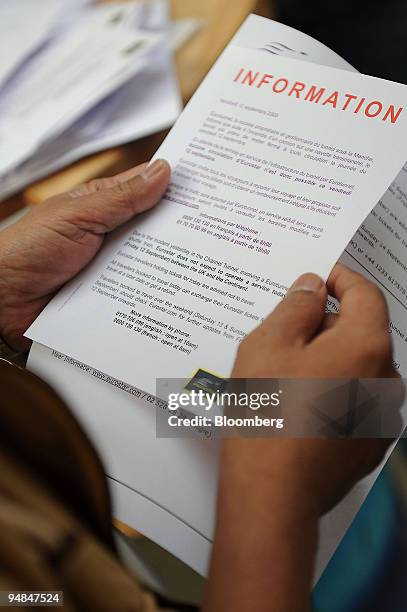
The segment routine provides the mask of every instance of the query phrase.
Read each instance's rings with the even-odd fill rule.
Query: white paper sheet
[[[102,458],[111,481],[116,517],[135,527],[147,536],[172,552],[202,574],[206,572],[213,527],[219,445],[211,441],[167,439],[157,439],[155,435],[155,407],[148,395],[140,392],[138,397],[101,380],[96,372],[90,373],[52,356],[52,352],[36,344],[31,351],[28,366],[59,391],[92,439]]]
[[[61,19],[66,18],[72,11],[85,4],[85,0],[20,0],[13,2],[6,0],[0,0],[0,88],[20,65],[31,55],[47,42],[52,34],[53,29]]]
[[[402,166],[406,156],[405,140],[407,87],[379,79],[267,53],[241,44],[263,19],[253,17],[248,20],[216,64],[156,155],[169,159],[173,168],[172,184],[159,207],[111,236],[97,259],[51,302],[26,334],[32,339],[58,350],[151,393],[155,393],[155,378],[189,378],[200,368],[226,377],[230,374],[238,341],[272,310],[290,284],[303,272],[314,271],[325,278],[346,244]],[[271,79],[270,73],[283,81],[326,89],[325,97],[338,90],[342,96],[349,92],[363,100],[383,100],[383,115],[370,119],[346,104],[345,110],[270,91],[271,85],[260,78]],[[384,120],[389,104],[400,110],[396,122]],[[250,69],[255,82],[252,87],[242,80],[241,71]],[[136,374],[132,366],[144,355]]]
[[[110,476],[117,517],[132,525],[190,565],[199,572],[205,574],[210,550],[208,541],[212,536],[217,466],[217,451],[206,453],[202,442],[185,439],[156,440],[154,431],[155,415],[151,407],[70,364],[52,356],[52,351],[34,344],[29,365],[59,390],[71,405],[75,413],[97,444]],[[255,31],[246,30],[240,39],[243,46],[268,47],[274,52],[302,57],[308,61],[350,69],[349,65],[327,48],[306,36],[275,22],[258,19]],[[320,541],[315,576],[317,580],[349,526],[381,468],[359,484],[342,503],[322,520]],[[390,210],[395,204],[391,198],[397,200],[397,217],[403,221],[403,194],[406,190],[403,170],[384,198]],[[403,334],[394,333],[396,358],[402,372],[407,375],[407,352]],[[378,234],[389,231],[379,220],[378,210],[383,216],[383,209],[379,203],[364,223],[370,233]],[[405,301],[401,306],[388,291],[386,295],[397,329],[405,325]],[[385,268],[396,263],[381,249],[376,249],[375,260]],[[345,253],[344,261],[373,280],[370,272]],[[363,261],[365,241],[357,234],[351,241],[363,241],[355,255]],[[136,360],[133,370],[136,379],[138,364]],[[356,252],[351,243],[346,249]],[[163,473],[167,478],[167,482],[162,482]]]
[[[216,497],[220,446],[219,441],[179,438],[157,439],[155,429],[156,420],[155,407],[148,395],[135,389],[127,392],[105,381],[106,377],[92,369],[71,363],[69,359],[35,343],[30,354],[28,367],[48,382],[61,394],[93,441],[103,460],[113,497],[115,517],[130,525],[189,565],[200,574],[207,575],[214,530]],[[382,465],[354,488],[338,506],[321,520],[320,537],[314,580],[317,581],[369,491],[382,467]]]
[[[0,199],[6,198],[22,189],[27,185],[46,176],[87,155],[132,141],[169,127],[173,124],[181,111],[182,105],[171,52],[179,48],[198,28],[199,24],[189,21],[171,24],[165,44],[150,53],[144,69],[115,92],[90,110],[70,127],[57,137],[44,142],[27,161],[2,177],[0,188]],[[165,33],[169,25],[168,1],[164,0],[156,0],[140,5],[137,27],[151,31]],[[148,10],[140,10],[146,6]]]
[[[117,6],[113,4],[96,8],[82,14],[80,19],[44,57],[40,55],[38,60],[13,93],[8,95],[6,103],[2,105],[0,119],[0,172],[5,173],[29,157],[41,143],[59,134],[95,105],[128,81],[144,67],[149,52],[163,40],[163,35],[152,31],[134,29],[128,26],[139,9],[132,3]]]

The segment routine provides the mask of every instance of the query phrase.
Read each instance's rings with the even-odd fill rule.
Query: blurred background
[[[407,38],[406,34],[407,18],[407,3],[403,0],[343,0],[339,2],[319,0],[279,0],[274,3],[275,14],[277,19],[316,38],[334,50],[361,72],[403,83],[407,83]]]

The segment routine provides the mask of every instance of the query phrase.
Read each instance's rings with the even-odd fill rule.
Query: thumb
[[[327,295],[326,285],[320,277],[314,274],[308,273],[299,277],[287,292],[286,296],[278,305],[272,313],[263,323],[264,329],[274,345],[281,345],[304,344],[311,340],[321,325],[324,317]]]
[[[109,232],[128,221],[136,215],[148,210],[158,203],[166,190],[170,178],[171,168],[166,160],[156,160],[148,166],[140,173],[127,180],[115,182],[112,186],[93,193],[83,195],[73,200],[70,206],[74,206],[78,214],[80,210],[81,225],[86,225],[86,230],[96,233],[104,233]]]

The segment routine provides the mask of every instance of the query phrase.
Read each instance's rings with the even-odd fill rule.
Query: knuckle
[[[113,190],[114,197],[118,204],[122,204],[126,205],[134,198],[134,194],[133,190],[128,183],[124,182],[125,183],[118,183]]]
[[[80,187],[88,193],[92,193],[102,191],[104,186],[103,180],[99,179],[92,179]]]
[[[96,178],[88,181],[84,183],[79,184],[70,192],[72,196],[77,197],[89,195],[103,191],[106,187],[106,179],[100,178]]]
[[[117,184],[112,191],[114,197],[118,205],[125,206],[131,206],[134,202],[140,195],[140,180],[136,179],[132,181],[128,181],[122,182]]]

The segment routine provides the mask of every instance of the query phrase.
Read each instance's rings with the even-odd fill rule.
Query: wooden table
[[[200,32],[183,46],[176,56],[176,65],[183,101],[187,102],[220,53],[249,13],[254,12],[271,17],[270,3],[266,0],[171,0],[173,18],[178,19],[192,17],[203,20],[204,24]],[[24,207],[34,205],[56,194],[69,189],[78,184],[96,177],[111,175],[149,159],[164,139],[166,132],[161,132],[127,145],[115,148],[86,158],[51,176],[34,184],[21,193],[0,203],[0,221]]]

